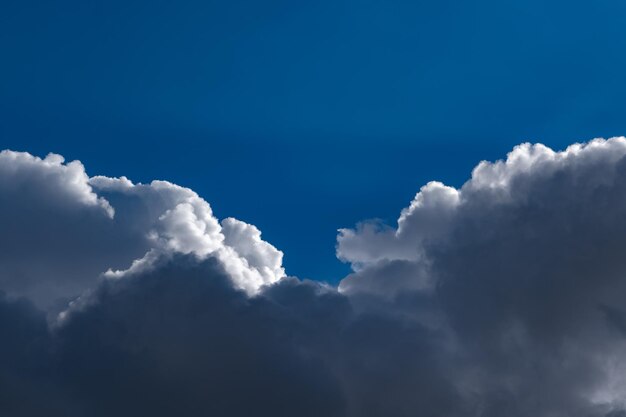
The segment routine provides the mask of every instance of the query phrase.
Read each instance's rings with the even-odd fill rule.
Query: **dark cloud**
[[[615,139],[574,146],[560,153],[536,144],[517,147],[504,162],[481,163],[460,190],[435,182],[427,184],[399,217],[397,228],[370,221],[339,232],[337,255],[355,269],[338,287],[284,276],[281,265],[282,253],[260,238],[258,228],[231,218],[218,223],[206,202],[190,191],[168,183],[136,185],[124,179],[87,178],[87,187],[60,202],[74,206],[50,209],[53,193],[41,198],[45,219],[98,217],[104,232],[91,235],[104,249],[118,238],[137,235],[138,253],[121,270],[82,281],[84,290],[55,316],[54,311],[19,295],[16,285],[0,301],[0,415],[112,416],[165,415],[400,417],[408,416],[485,417],[622,417],[626,412],[626,257],[626,139]],[[68,267],[93,255],[80,250],[79,232],[69,230],[63,245],[77,245],[75,256],[55,252],[54,263]],[[57,277],[45,275],[45,266],[30,278],[58,286]],[[36,179],[29,183],[63,187],[47,180]],[[17,256],[6,258],[17,265],[26,262]],[[91,219],[85,236],[97,229]],[[66,167],[53,157],[54,170]],[[54,242],[43,241],[41,251]],[[128,252],[123,243],[118,253]],[[1,194],[16,197],[3,189]]]
[[[424,416],[448,415],[457,408],[453,386],[446,379],[442,357],[434,347],[438,342],[437,336],[416,323],[389,316],[355,314],[347,297],[317,283],[286,279],[253,298],[234,288],[221,263],[213,257],[201,262],[191,255],[178,255],[171,259],[159,259],[152,270],[106,280],[69,311],[62,321],[48,330],[44,314],[24,300],[2,304],[0,321],[14,324],[0,329],[10,339],[7,355],[19,369],[3,369],[3,380],[14,384],[17,376],[28,381],[26,392],[39,398],[36,403],[18,401],[1,409],[9,415],[44,414],[47,409],[58,409],[61,415],[125,416],[182,414],[191,416],[218,415],[238,416],[259,415],[294,416],[411,416],[418,408]],[[27,356],[22,351],[32,345],[37,349]]]
[[[402,214],[395,229],[381,229],[387,239],[403,249],[384,252],[389,246],[383,245],[378,252],[374,252],[380,237],[371,238],[360,229],[342,231],[337,252],[349,261],[353,253],[344,250],[343,242],[350,242],[350,247],[367,247],[369,253],[384,253],[369,260],[360,251],[355,254],[356,271],[340,284],[343,291],[357,297],[388,297],[413,291],[419,282],[429,283],[421,292],[434,300],[433,314],[445,322],[464,358],[455,374],[465,395],[476,399],[481,415],[488,416],[585,416],[602,414],[605,407],[624,406],[626,381],[622,376],[626,365],[623,310],[626,291],[626,264],[623,254],[626,249],[626,140],[616,139],[574,146],[559,154],[540,145],[523,145],[515,149],[506,160],[492,164],[484,162],[475,169],[471,180],[458,190],[435,183],[427,184]],[[432,206],[441,213],[434,222]],[[410,248],[414,254],[413,259],[403,256]]]
[[[308,348],[297,323],[302,317],[293,317],[290,306],[283,306],[263,297],[250,299],[243,293],[234,289],[221,265],[213,258],[201,263],[192,258],[179,256],[156,267],[153,271],[105,282],[90,295],[86,306],[70,313],[54,336],[59,346],[59,368],[63,381],[80,399],[83,409],[91,415],[111,416],[162,415],[224,415],[241,416],[261,413],[265,415],[339,416],[344,405],[335,379],[318,353]],[[325,315],[341,309],[328,302],[321,310]]]

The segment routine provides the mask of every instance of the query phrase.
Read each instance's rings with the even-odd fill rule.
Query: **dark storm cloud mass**
[[[374,221],[339,231],[337,257],[352,264],[353,272],[336,287],[285,276],[281,252],[263,240],[257,228],[235,219],[217,220],[207,203],[190,190],[168,183],[134,184],[125,178],[88,177],[80,163],[66,164],[55,154],[43,160],[11,151],[0,154],[0,187],[2,223],[0,281],[5,292],[0,298],[0,414],[8,416],[134,416],[138,415],[301,416],[617,417],[625,414],[626,398],[626,186],[626,138],[592,141],[557,153],[541,145],[520,145],[503,161],[479,164],[460,190],[433,181],[422,188],[393,227]],[[53,295],[45,288],[61,288]]]

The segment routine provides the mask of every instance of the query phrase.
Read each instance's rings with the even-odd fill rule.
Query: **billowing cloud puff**
[[[418,260],[424,255],[420,250],[421,245],[415,243],[438,237],[445,233],[449,220],[459,203],[459,192],[455,189],[438,182],[430,182],[420,190],[408,208],[403,210],[399,219],[397,230],[375,221],[360,223],[356,230],[346,229],[340,229],[338,238],[337,255],[342,260],[351,262],[355,269],[360,269],[380,261],[405,260]]]
[[[505,160],[492,163],[483,161],[473,171],[472,178],[458,190],[438,182],[431,182],[422,187],[408,207],[402,210],[396,227],[387,226],[376,221],[360,223],[356,229],[341,229],[338,237],[337,254],[341,260],[351,263],[357,274],[342,282],[342,290],[368,291],[366,280],[367,271],[387,264],[392,267],[402,262],[411,262],[421,270],[429,267],[436,258],[432,253],[460,244],[470,230],[473,238],[484,240],[491,234],[499,232],[509,234],[512,241],[520,241],[530,233],[535,233],[538,239],[546,238],[543,223],[545,219],[530,216],[544,212],[560,219],[551,227],[564,226],[560,233],[571,233],[574,225],[568,216],[584,211],[589,217],[578,221],[587,221],[590,225],[612,216],[609,221],[603,221],[608,236],[616,235],[615,224],[622,212],[621,197],[623,159],[626,154],[626,141],[622,138],[607,140],[598,139],[584,145],[576,143],[562,152],[556,152],[543,145],[522,144],[515,148]],[[433,278],[433,274],[420,273],[407,275],[407,280],[391,285],[384,285],[386,291],[402,290],[404,286],[415,286],[415,277]],[[608,202],[604,192],[619,203],[605,208]],[[490,222],[481,230],[479,223]],[[496,224],[509,219],[511,223]]]
[[[261,233],[257,228],[244,222],[231,218],[224,219],[221,224],[213,214],[210,205],[191,190],[163,181],[154,181],[148,185],[140,184],[134,185],[127,178],[114,179],[103,177],[95,177],[90,180],[91,185],[115,204],[125,208],[130,217],[129,221],[137,225],[137,218],[142,224],[139,232],[148,239],[150,250],[145,257],[134,262],[134,267],[150,265],[148,260],[160,254],[167,253],[193,254],[201,258],[213,255],[220,259],[237,287],[246,291],[250,294],[257,292],[261,286],[274,283],[286,274],[282,265],[282,252],[261,239]],[[123,271],[111,271],[109,275],[118,275]]]
[[[30,198],[44,200],[49,206],[70,209],[75,209],[82,206],[87,207],[98,207],[109,217],[113,217],[114,211],[105,199],[97,197],[89,185],[89,179],[80,160],[64,164],[65,160],[61,155],[50,153],[43,159],[24,153],[5,150],[0,153],[0,183],[5,200],[5,204],[15,204],[9,200],[12,195],[20,199]]]
[[[626,138],[615,138],[573,145],[562,152],[556,152],[542,145],[523,144],[515,148],[504,161],[479,163],[470,180],[457,190],[434,182],[423,187],[409,207],[402,211],[397,227],[360,225],[357,229],[340,231],[337,249],[340,258],[355,263],[355,272],[341,282],[339,290],[355,299],[381,297],[396,306],[411,293],[425,297],[435,305],[427,311],[445,323],[466,358],[455,373],[459,387],[467,396],[481,398],[481,415],[594,415],[596,406],[625,407],[626,380],[622,376],[626,366],[626,341],[624,337],[626,282],[626,150]]]
[[[41,160],[25,154],[4,153],[19,167],[1,168],[2,220],[11,234],[0,237],[0,243],[14,252],[0,254],[0,286],[8,292],[0,300],[0,414],[11,417],[28,415],[97,416],[174,415],[392,417],[416,416],[441,417],[620,417],[626,415],[626,165],[626,138],[617,138],[574,145],[559,153],[541,145],[519,145],[504,161],[480,163],[459,190],[434,181],[424,185],[393,227],[374,220],[339,232],[336,254],[355,270],[336,287],[284,276],[281,252],[262,240],[258,228],[229,217],[218,222],[207,203],[191,190],[165,182],[135,184],[124,178],[88,177],[79,163],[66,164],[57,156]],[[52,288],[70,298],[60,306],[47,307],[39,288]],[[74,271],[64,282],[62,271]]]
[[[253,294],[263,285],[275,282],[283,276],[282,253],[261,239],[257,229],[232,219],[226,220],[227,226],[223,228],[212,212],[210,205],[191,190],[165,181],[154,181],[149,184],[134,184],[126,178],[88,177],[81,162],[76,161],[65,164],[62,156],[50,154],[44,160],[24,153],[4,151],[0,154],[0,211],[3,232],[0,236],[0,288],[13,295],[26,295],[41,305],[49,305],[58,300],[72,298],[94,285],[101,274],[110,269],[110,275],[135,265],[149,266],[149,258],[159,255],[179,253],[195,255],[202,258],[215,254],[223,261],[237,287]]]

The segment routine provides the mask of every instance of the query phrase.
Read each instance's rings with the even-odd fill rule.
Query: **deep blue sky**
[[[3,0],[0,4],[0,146],[42,155],[53,151],[84,162],[90,174],[125,175],[136,181],[166,179],[193,188],[211,203],[218,217],[233,216],[260,226],[265,238],[285,252],[288,273],[336,282],[348,269],[334,258],[335,230],[366,218],[381,217],[392,222],[424,182],[434,179],[460,186],[478,160],[501,158],[512,146],[523,141],[540,141],[556,148],[593,137],[626,134],[626,2],[620,1],[375,1],[179,1],[53,1]]]

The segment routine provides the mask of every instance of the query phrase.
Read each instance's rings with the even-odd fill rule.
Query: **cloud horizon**
[[[289,276],[283,265],[283,252],[264,240],[258,227],[231,217],[217,219],[209,203],[192,190],[163,180],[137,184],[125,177],[89,176],[80,161],[67,162],[57,153],[40,158],[25,152],[0,151],[0,338],[0,414],[8,416],[48,415],[77,416],[193,415],[360,416],[457,416],[622,417],[626,415],[626,304],[626,137],[573,144],[561,152],[529,142],[516,146],[504,160],[479,163],[459,189],[434,181],[423,186],[392,226],[371,219],[337,232],[336,258],[351,265],[352,272],[336,285]],[[28,401],[37,393],[39,402]]]

